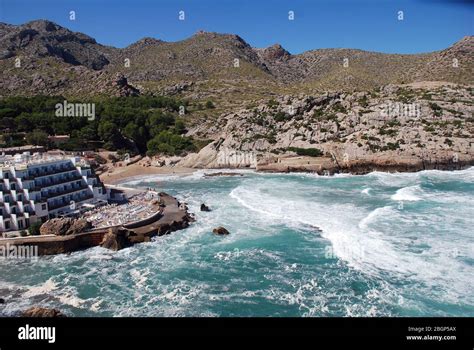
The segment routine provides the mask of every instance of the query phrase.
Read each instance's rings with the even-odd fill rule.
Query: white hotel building
[[[85,203],[93,204],[98,202],[107,200],[107,193],[106,189],[100,180],[86,163],[80,161],[80,157],[51,156],[46,153],[36,154],[32,156],[28,153],[12,155],[0,155],[0,237],[2,232],[24,230],[28,228],[32,223],[63,215],[79,212]]]

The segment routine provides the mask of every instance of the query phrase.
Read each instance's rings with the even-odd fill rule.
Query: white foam
[[[397,190],[395,194],[391,196],[391,199],[395,201],[418,201],[422,200],[420,193],[422,191],[419,185],[413,185],[415,186],[410,186],[402,188],[398,190]]]
[[[372,211],[358,223],[358,227],[363,230],[367,230],[372,222],[373,222],[381,218],[393,215],[396,213],[393,209],[393,208],[389,206],[385,206],[385,207],[376,208],[376,209]]]
[[[84,300],[80,298],[72,293],[63,293],[65,294],[60,294],[56,296],[61,303],[77,308],[84,308],[85,306],[86,300]]]
[[[47,294],[57,289],[57,284],[53,281],[52,277],[46,281],[42,284],[37,286],[33,286],[29,287],[27,291],[22,295],[26,298],[28,298],[39,295]]]
[[[331,241],[333,250],[336,256],[363,272],[385,278],[389,271],[394,278],[412,279],[415,284],[421,281],[427,285],[444,290],[441,296],[454,302],[468,293],[466,278],[474,277],[474,271],[468,272],[461,262],[452,256],[452,248],[462,245],[466,246],[466,241],[457,243],[457,238],[449,237],[432,236],[425,233],[419,237],[415,243],[425,247],[421,254],[412,251],[413,239],[408,237],[415,233],[406,230],[414,225],[436,224],[438,219],[434,216],[428,217],[423,213],[412,213],[407,210],[397,210],[396,206],[385,206],[368,211],[345,201],[341,198],[337,203],[321,202],[317,198],[300,198],[295,196],[292,183],[282,183],[277,187],[269,183],[265,184],[248,183],[237,187],[230,194],[239,204],[272,222],[291,226],[299,224],[316,226],[322,229],[322,237]],[[391,200],[418,201],[429,196],[417,185],[411,185],[398,190]],[[469,248],[467,247],[454,256],[470,256]],[[449,226],[445,218],[441,224]],[[278,193],[285,193],[280,197]],[[460,232],[459,240],[463,236]]]
[[[369,193],[371,189],[370,187],[364,189],[360,192],[363,194],[370,195]]]

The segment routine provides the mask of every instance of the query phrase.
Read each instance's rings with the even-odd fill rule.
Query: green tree
[[[98,134],[100,138],[104,141],[110,141],[116,138],[119,133],[118,127],[115,123],[107,121],[104,121],[99,124],[98,130]]]
[[[40,146],[48,146],[49,144],[48,134],[45,132],[41,130],[35,130],[32,132],[27,134],[26,136],[26,140],[28,144],[30,144]]]
[[[186,129],[184,121],[180,119],[176,119],[175,124],[175,132],[178,134],[184,134],[186,131]]]
[[[29,228],[30,235],[40,235],[40,228],[42,225],[42,223],[40,222],[36,222],[32,224],[31,224]]]
[[[123,130],[123,135],[135,141],[139,140],[141,135],[140,136],[140,131],[138,126],[133,122],[129,122]]]

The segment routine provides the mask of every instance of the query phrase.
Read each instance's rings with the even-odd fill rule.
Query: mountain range
[[[421,54],[390,54],[351,49],[317,49],[293,55],[278,44],[265,48],[254,48],[238,35],[213,33],[201,31],[183,41],[167,42],[152,38],[144,38],[124,48],[117,48],[100,44],[90,36],[67,29],[47,20],[35,20],[22,25],[0,24],[0,96],[14,95],[61,94],[68,96],[84,96],[107,94],[124,95],[138,93],[152,93],[181,94],[195,98],[221,98],[245,100],[276,94],[337,90],[352,91],[369,90],[388,84],[400,84],[421,81],[442,81],[464,84],[473,84],[474,50],[474,36],[466,36],[445,50]]]

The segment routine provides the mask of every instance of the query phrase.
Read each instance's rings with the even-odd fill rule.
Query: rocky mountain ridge
[[[162,93],[171,86],[188,81],[195,82],[194,87],[186,92],[183,96],[212,96],[217,91],[220,96],[235,93],[240,99],[255,93],[324,91],[330,89],[349,91],[372,89],[392,83],[396,84],[420,81],[444,81],[466,84],[473,84],[474,50],[474,38],[470,36],[464,38],[446,50],[423,54],[404,55],[378,53],[352,49],[320,49],[293,55],[278,44],[262,49],[253,48],[238,35],[213,33],[201,31],[187,39],[176,42],[167,42],[152,38],[144,38],[122,49],[101,45],[94,39],[84,34],[71,31],[50,21],[39,20],[20,25],[0,24],[0,64],[1,70],[0,95],[62,94],[72,96],[107,94],[109,90],[99,88],[118,74],[124,75],[142,93]],[[41,80],[43,84],[35,84],[35,80]]]

